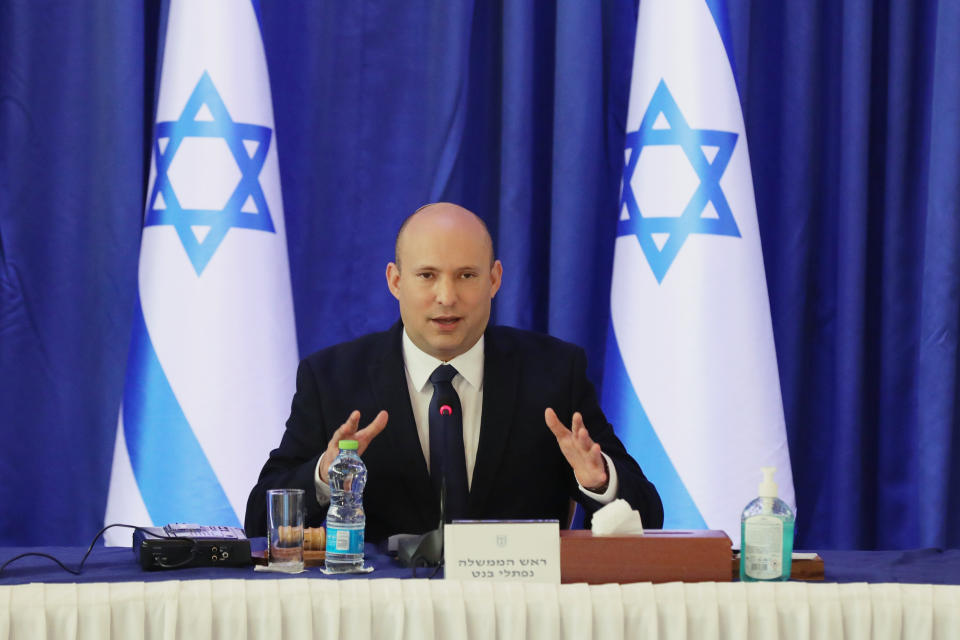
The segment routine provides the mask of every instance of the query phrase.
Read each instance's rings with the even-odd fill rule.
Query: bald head
[[[420,208],[405,221],[398,234],[396,246],[396,261],[387,265],[386,276],[388,287],[399,303],[400,314],[406,334],[419,349],[436,358],[446,362],[465,352],[478,342],[489,321],[492,300],[500,287],[503,266],[494,257],[491,237],[482,220],[467,209],[450,203],[436,203]]]
[[[452,233],[463,233],[472,235],[483,243],[489,254],[489,265],[493,266],[495,259],[492,238],[484,221],[477,215],[465,208],[452,203],[440,202],[425,205],[419,208],[404,220],[397,234],[395,245],[395,262],[399,269],[401,265],[404,239],[408,234],[415,234],[436,226]]]

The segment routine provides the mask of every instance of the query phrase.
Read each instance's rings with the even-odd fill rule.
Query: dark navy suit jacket
[[[664,518],[659,494],[624,448],[599,407],[594,388],[586,377],[586,356],[581,348],[545,335],[503,327],[488,327],[485,336],[484,386],[479,444],[468,505],[468,519],[567,519],[570,497],[578,501],[589,515],[601,506],[579,491],[574,476],[544,418],[545,407],[552,407],[564,424],[570,425],[573,412],[580,411],[591,436],[615,464],[619,481],[619,495],[640,511],[645,528],[659,528]],[[437,527],[439,520],[439,502],[432,485],[414,421],[402,357],[402,325],[398,322],[389,331],[372,334],[313,353],[300,363],[290,417],[279,447],[272,451],[248,500],[244,527],[250,536],[266,535],[265,490],[272,488],[303,488],[306,492],[306,526],[321,526],[327,509],[316,502],[313,476],[316,464],[333,434],[355,408],[362,412],[361,425],[367,424],[383,408],[390,414],[386,428],[375,438],[362,456],[369,472],[364,497],[367,540],[375,542],[395,533],[422,533]]]

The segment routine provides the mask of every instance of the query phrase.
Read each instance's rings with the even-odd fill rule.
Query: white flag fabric
[[[739,513],[757,494],[762,466],[776,466],[780,497],[793,507],[794,494],[747,144],[730,51],[725,42],[726,16],[719,0],[642,0],[639,10],[627,126],[625,160],[611,290],[611,329],[608,333],[604,383],[604,408],[630,451],[659,490],[664,503],[666,529],[722,528],[739,548]]]
[[[138,294],[105,519],[108,524],[160,525],[172,522],[241,526],[246,500],[269,450],[279,442],[293,392],[297,355],[293,309],[270,86],[257,13],[252,3],[220,0],[171,0],[166,27],[138,276]],[[108,531],[108,542],[130,544],[130,530]]]

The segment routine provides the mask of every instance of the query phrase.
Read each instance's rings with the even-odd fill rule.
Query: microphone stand
[[[437,528],[415,538],[399,541],[398,546],[398,558],[403,565],[414,568],[419,567],[439,567],[443,565],[444,545],[445,503],[446,486],[443,480],[441,484],[440,509],[440,521]]]
[[[398,543],[398,558],[403,566],[415,568],[419,566],[440,568],[443,564],[444,550],[444,529],[446,517],[446,490],[445,467],[439,470],[441,479],[440,494],[440,519],[438,527],[416,538],[404,540]],[[443,435],[443,442],[437,443],[431,443],[431,447],[439,445],[445,448],[448,428],[448,416],[453,414],[444,414],[441,408],[440,414],[445,426],[441,431]],[[442,463],[446,465],[445,456]]]

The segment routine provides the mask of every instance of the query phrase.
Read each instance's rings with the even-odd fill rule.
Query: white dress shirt
[[[483,394],[484,350],[484,339],[483,335],[469,350],[446,363],[420,350],[404,331],[403,336],[403,354],[407,385],[422,451],[429,471],[430,461],[429,424],[429,407],[433,394],[433,384],[428,380],[436,368],[443,364],[448,364],[456,368],[457,374],[451,382],[460,399],[462,415],[463,436],[468,488],[472,485],[472,477],[478,448]]]
[[[433,392],[433,386],[428,379],[434,370],[442,364],[450,364],[458,371],[451,383],[459,396],[461,404],[464,448],[468,486],[472,486],[472,478],[479,444],[483,393],[484,353],[484,336],[466,352],[445,363],[419,349],[410,338],[404,328],[402,340],[402,353],[405,366],[406,381],[422,451],[429,471],[430,458],[429,427],[429,407]],[[601,494],[590,491],[578,484],[581,492],[602,504],[610,503],[616,496],[618,485],[616,470],[608,455],[601,453],[606,460],[609,479],[607,489]],[[330,487],[320,479],[319,470],[323,457],[322,455],[315,470],[315,479],[317,502],[322,505],[329,503]]]

